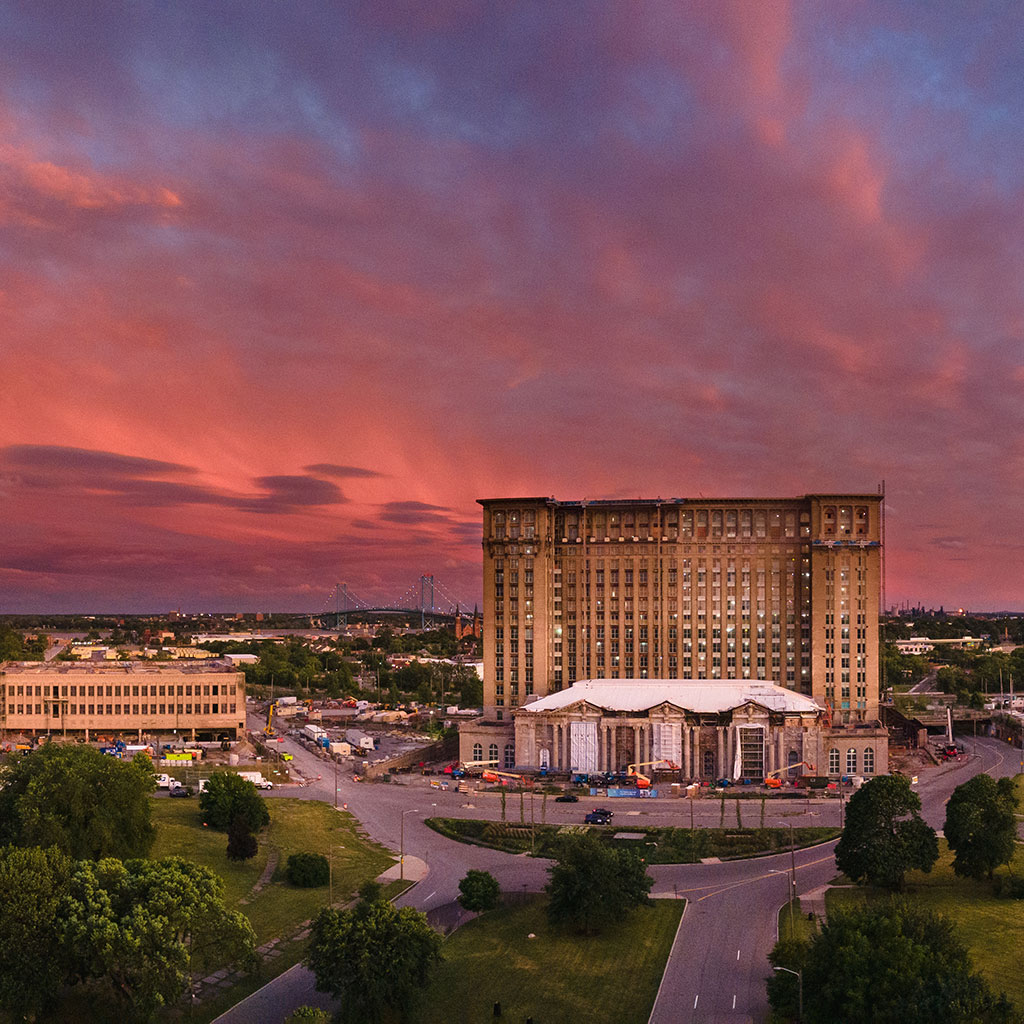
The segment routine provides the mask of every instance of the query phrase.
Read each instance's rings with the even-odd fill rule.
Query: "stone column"
[[[691,776],[690,766],[691,762],[690,735],[690,726],[684,721],[682,724],[682,737],[683,741],[682,758],[682,767],[684,776]]]
[[[717,735],[717,758],[716,773],[717,777],[723,777],[728,773],[724,770],[725,756],[725,729],[720,725],[716,727]]]
[[[778,729],[776,738],[777,760],[777,768],[787,768],[787,757],[785,747],[785,732],[783,723]]]
[[[692,747],[692,778],[699,778],[701,774],[702,770],[700,751],[700,736],[701,730],[699,725],[693,726]]]

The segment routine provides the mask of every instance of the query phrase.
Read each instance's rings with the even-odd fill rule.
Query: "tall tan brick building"
[[[816,494],[793,498],[563,501],[540,497],[483,499],[483,536],[485,721],[508,724],[516,709],[581,679],[767,680],[808,696],[830,710],[836,727],[877,721],[879,696],[879,617],[882,564],[882,499],[880,494]]]

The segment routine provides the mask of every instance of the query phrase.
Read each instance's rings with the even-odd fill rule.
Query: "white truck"
[[[315,743],[319,743],[323,737],[327,735],[326,730],[320,726],[313,724],[306,724],[301,730],[300,735],[305,739],[311,740]]]
[[[251,782],[259,789],[273,789],[273,783],[262,776],[261,772],[255,771],[238,771],[238,776]]]

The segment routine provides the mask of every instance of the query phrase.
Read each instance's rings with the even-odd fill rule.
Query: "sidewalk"
[[[429,873],[429,867],[426,862],[419,858],[409,855],[404,856],[404,872],[401,864],[397,862],[378,876],[376,880],[384,884],[398,880],[402,875],[406,881],[421,882]]]
[[[811,913],[821,922],[826,921],[826,910],[825,897],[828,890],[833,886],[827,884],[799,895],[801,911],[806,914]]]

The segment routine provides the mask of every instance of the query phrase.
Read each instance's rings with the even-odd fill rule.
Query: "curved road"
[[[794,865],[798,895],[827,884],[836,874],[832,842],[797,852],[744,861],[691,865],[652,865],[653,895],[686,897],[689,902],[674,943],[650,1024],[692,1024],[726,1021],[738,1024],[762,1020],[767,1012],[764,981],[770,970],[766,955],[776,940],[777,911],[787,900]],[[453,843],[429,829],[421,820],[432,815],[499,817],[496,797],[429,789],[425,780],[410,775],[408,785],[366,785],[338,772],[338,799],[361,823],[371,837],[396,851],[399,847],[401,817],[405,810],[405,852],[428,862],[428,876],[396,901],[427,911],[453,902],[459,881],[470,867],[492,872],[506,891],[540,891],[547,880],[548,861]],[[926,820],[941,829],[946,799],[957,785],[983,770],[997,777],[1019,771],[1020,752],[994,739],[965,740],[970,756],[964,761],[926,769],[917,788]],[[296,966],[217,1019],[218,1024],[280,1024],[292,1009],[305,1003],[331,1009],[331,999],[315,992],[311,973]],[[616,824],[689,824],[691,808],[687,800],[616,800]],[[770,801],[766,824],[838,824],[839,805],[835,800]],[[288,738],[280,746],[294,755],[296,767],[308,778],[322,776],[293,795],[333,803],[336,785],[329,766]],[[560,804],[546,802],[546,821],[579,822],[590,803]],[[722,814],[718,800],[704,799],[692,808],[697,824],[718,825]],[[742,801],[745,825],[760,824],[760,801]],[[509,820],[519,819],[518,799],[510,797],[506,806]],[[726,826],[736,821],[732,800],[726,804]],[[541,821],[540,799],[534,805],[536,820]],[[530,821],[529,801],[524,816]]]

